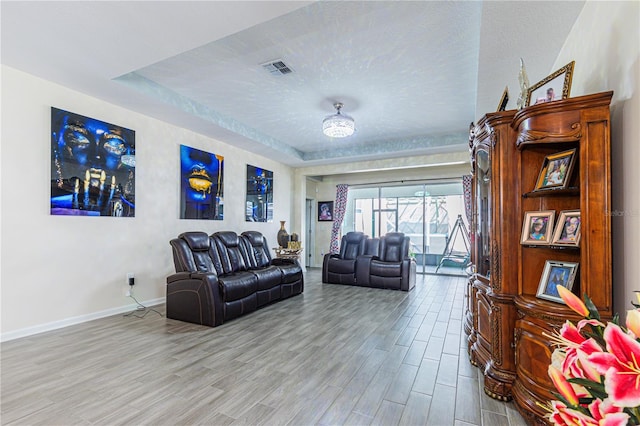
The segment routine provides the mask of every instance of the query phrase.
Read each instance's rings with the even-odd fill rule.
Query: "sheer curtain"
[[[464,203],[466,217],[471,229],[472,219],[472,174],[462,176],[463,181],[463,185]]]
[[[330,248],[330,252],[333,254],[339,253],[340,247],[340,229],[345,215],[347,204],[348,188],[348,184],[338,184],[337,187],[336,197],[334,205],[334,219],[332,229]]]

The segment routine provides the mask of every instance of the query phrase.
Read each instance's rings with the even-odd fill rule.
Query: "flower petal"
[[[570,342],[579,344],[587,340],[580,333],[578,328],[573,324],[570,321],[566,321],[563,325],[560,331],[560,336]]]
[[[589,317],[589,311],[584,303],[578,297],[565,287],[558,285],[557,290],[560,296],[567,305],[573,310],[577,313],[584,317]]]
[[[617,359],[614,355],[607,352],[598,352],[592,354],[587,357],[588,361],[595,367],[599,374],[604,375],[613,366],[617,364]]]
[[[637,373],[631,375],[629,372],[617,370],[614,368],[610,368],[605,375],[605,379],[604,383],[606,392],[613,403],[623,407],[636,407],[640,405],[640,378]]]
[[[578,411],[567,407],[566,405],[559,401],[552,401],[551,404],[553,410],[549,417],[554,425],[569,426],[581,425],[588,426],[598,426],[598,421],[593,418]]]
[[[605,329],[603,336],[607,346],[607,350],[612,354],[623,364],[629,366],[634,369],[639,370],[640,354],[640,343],[627,334],[623,332],[621,328],[617,325],[610,322]]]
[[[581,331],[586,325],[590,325],[596,327],[600,327],[604,328],[605,324],[597,320],[593,319],[584,319],[579,321],[577,327],[578,331]]]
[[[601,381],[601,376],[598,372],[596,368],[592,363],[588,361],[588,354],[581,350],[577,350],[577,356],[580,362],[580,366],[583,373],[585,377],[595,382],[600,383]]]
[[[640,406],[640,343],[627,334],[617,325],[609,323],[605,329],[603,336],[606,343],[608,352],[597,352],[590,355],[586,358],[596,369],[599,373],[605,375],[605,391],[614,404],[624,407],[633,407]]]
[[[574,406],[578,405],[579,401],[577,396],[573,388],[569,382],[565,378],[560,370],[550,365],[548,369],[548,373],[554,384],[556,388],[560,393],[570,404]]]
[[[640,310],[628,310],[627,313],[626,325],[629,330],[634,333],[635,337],[638,338],[640,337]]]
[[[619,412],[621,413],[608,414],[599,422],[599,426],[627,426],[630,417],[627,413]]]

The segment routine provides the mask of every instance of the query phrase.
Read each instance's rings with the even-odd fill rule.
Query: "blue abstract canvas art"
[[[223,179],[224,157],[189,147],[181,144],[180,149],[181,173],[181,194],[180,219],[192,219],[223,220]]]
[[[135,217],[135,131],[109,123],[52,107],[51,112],[51,181],[50,214],[57,215]]]

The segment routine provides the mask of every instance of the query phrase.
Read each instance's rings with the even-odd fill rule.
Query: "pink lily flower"
[[[586,339],[580,332],[581,326],[577,327],[569,321],[566,321],[559,333],[551,337],[557,345],[564,348],[565,356],[562,362],[562,373],[568,378],[588,378],[600,383],[600,376],[595,369],[587,360],[587,356],[595,352],[601,352],[602,349],[593,338]],[[574,390],[581,396],[586,396],[586,391],[580,386],[574,385]]]
[[[563,301],[574,311],[580,315],[584,317],[589,317],[589,311],[586,306],[579,297],[578,297],[565,287],[558,285],[556,287],[559,294]]]
[[[597,399],[592,402],[588,407],[594,419],[598,422],[597,424],[604,426],[627,426],[630,416],[622,411],[622,408],[615,405],[608,398],[602,401]]]
[[[549,414],[549,418],[555,425],[564,426],[574,426],[578,425],[585,426],[599,426],[597,421],[593,418],[578,411],[567,407],[563,402],[553,400],[551,404],[553,411]]]
[[[633,333],[635,338],[640,338],[640,310],[628,310],[627,313],[626,325],[628,330],[629,330]]]
[[[590,325],[596,327],[605,327],[605,324],[597,320],[593,319],[583,319],[578,322],[577,328],[580,332],[586,325]]]
[[[559,369],[551,365],[550,365],[548,369],[548,373],[555,387],[566,400],[572,405],[576,406],[579,404],[579,400],[571,384],[567,380]]]
[[[588,356],[591,355],[581,350],[577,350],[577,356],[579,361],[579,365],[581,369],[580,372],[583,376],[572,376],[575,377],[587,378],[595,382],[600,383],[601,381],[601,376],[595,367],[592,363],[588,361]]]
[[[596,352],[589,355],[587,359],[597,370],[601,374],[605,376],[605,390],[612,402],[620,407],[636,407],[640,405],[640,342],[627,334],[617,325],[609,323],[605,329],[603,336],[606,343],[608,352]]]

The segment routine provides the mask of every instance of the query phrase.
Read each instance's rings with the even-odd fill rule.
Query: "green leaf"
[[[590,313],[589,317],[597,320],[600,321],[600,316],[598,311],[596,307],[586,293],[584,293],[585,306],[586,306]]]
[[[582,397],[584,398],[579,398],[579,404],[582,405],[588,405],[592,403],[596,398],[590,397]]]
[[[600,399],[604,399],[608,397],[608,395],[605,390],[604,384],[596,382],[592,380],[580,378],[571,378],[567,380],[571,383],[577,384],[583,386],[589,393],[592,397]]]
[[[619,325],[619,315],[617,312],[612,319],[611,322],[616,325]]]
[[[565,405],[570,408],[581,412],[585,414],[590,415],[588,409],[580,405],[574,405],[570,403],[560,394],[556,392],[552,391],[552,395],[556,398],[555,399],[561,402]],[[581,399],[579,399],[579,404],[581,403]]]

